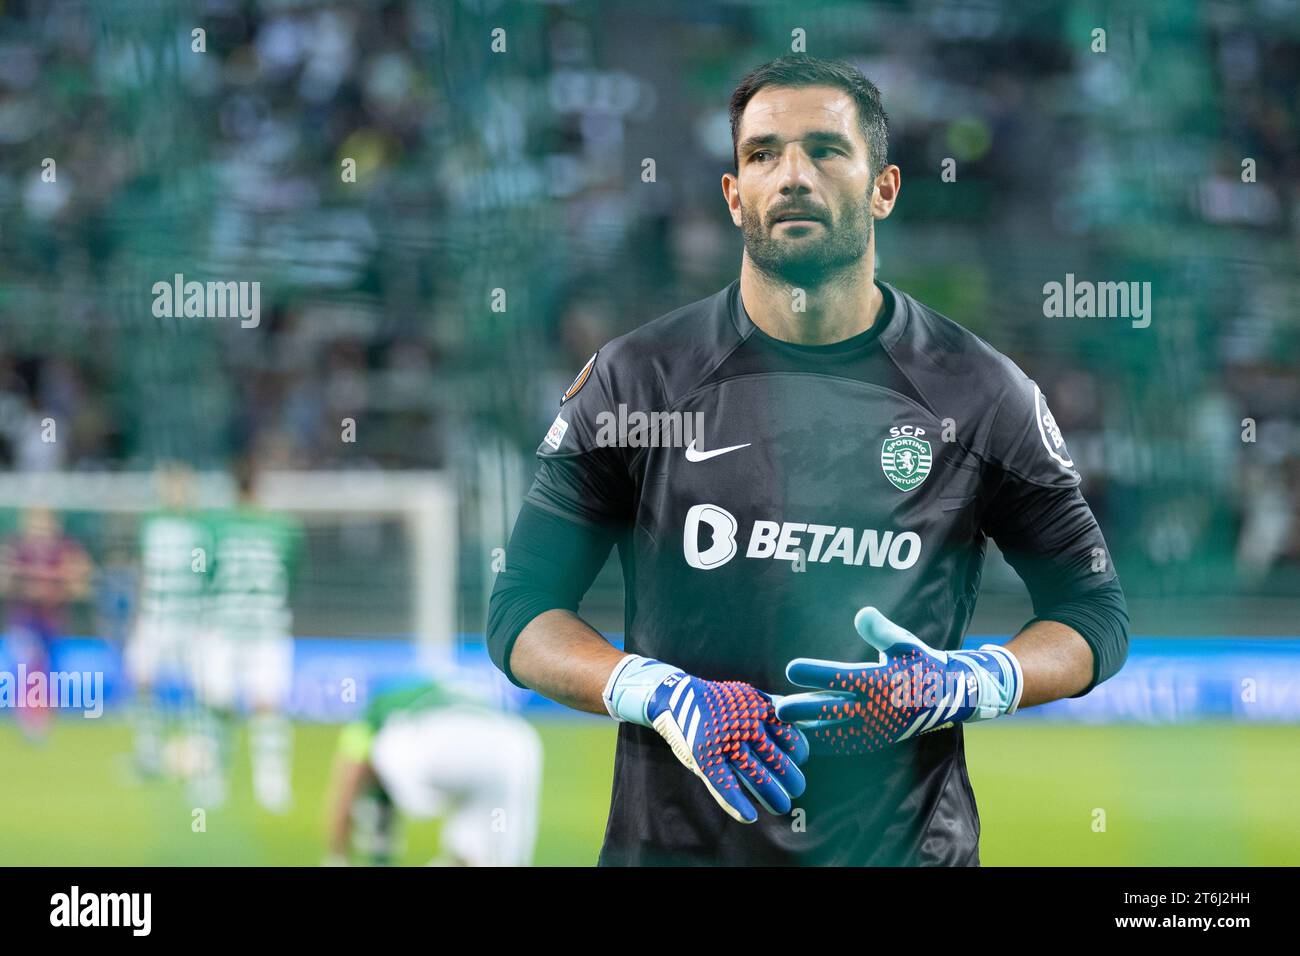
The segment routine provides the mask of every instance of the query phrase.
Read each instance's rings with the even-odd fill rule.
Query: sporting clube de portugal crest
[[[890,437],[883,442],[881,454],[881,463],[884,474],[893,485],[904,492],[913,490],[923,482],[930,472],[932,461],[931,445],[920,437],[926,433],[923,428],[910,426],[890,428]]]

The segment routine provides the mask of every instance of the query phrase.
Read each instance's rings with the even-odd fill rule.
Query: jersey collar
[[[876,284],[893,296],[893,314],[888,324],[877,340],[887,350],[901,337],[905,326],[910,320],[914,306],[911,298],[900,291],[890,284],[877,279]],[[747,340],[757,329],[744,308],[740,293],[740,281],[738,277],[722,291],[721,297],[729,314],[732,324],[742,341]]]

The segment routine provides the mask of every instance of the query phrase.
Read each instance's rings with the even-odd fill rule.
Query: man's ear
[[[734,225],[738,228],[742,226],[738,179],[735,174],[728,172],[723,175],[721,182],[724,199],[728,207]]]
[[[874,219],[884,219],[888,217],[896,203],[901,186],[901,170],[895,165],[887,165],[876,178],[873,184],[871,199],[871,212]]]

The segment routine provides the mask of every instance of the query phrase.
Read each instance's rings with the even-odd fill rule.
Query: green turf
[[[967,735],[968,762],[983,821],[982,857],[986,864],[1300,865],[1300,817],[1294,806],[1300,787],[1300,727],[1227,724],[1164,726],[1068,726],[1011,721],[971,729]],[[315,864],[320,860],[324,790],[337,728],[300,724],[295,737],[295,811],[282,819],[258,810],[250,797],[246,748],[242,748],[228,806],[207,814],[205,832],[194,832],[192,810],[178,784],[137,782],[126,758],[131,736],[121,722],[62,720],[45,746],[35,749],[22,739],[11,721],[0,722],[0,864],[121,865],[194,864]],[[613,754],[613,725],[595,720],[560,720],[539,725],[547,752],[537,863],[586,865],[594,862],[603,831]],[[437,825],[407,827],[403,863],[419,864],[433,856],[437,846]]]

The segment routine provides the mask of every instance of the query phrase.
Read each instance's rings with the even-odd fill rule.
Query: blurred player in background
[[[111,542],[98,564],[93,582],[94,598],[95,632],[122,654],[132,638],[140,588],[140,571],[136,558],[137,523],[130,517],[119,514],[111,517],[107,540]]]
[[[284,711],[291,684],[293,661],[291,587],[301,548],[302,529],[293,518],[260,509],[255,497],[255,471],[249,459],[243,459],[237,471],[238,501],[236,508],[211,515],[208,522],[213,546],[207,607],[208,625],[197,649],[195,678],[202,730],[215,757],[200,783],[201,796],[212,806],[224,800],[234,718],[241,703],[252,713],[249,728],[255,797],[262,806],[275,813],[287,812],[292,801],[290,788],[292,727]]]
[[[124,652],[125,667],[135,689],[135,756],[137,768],[147,776],[158,773],[167,721],[157,693],[159,679],[186,680],[192,667],[190,657],[204,626],[204,601],[211,547],[207,528],[193,508],[193,475],[184,464],[170,463],[159,466],[155,478],[161,507],[143,518],[140,528],[141,567],[139,613]]]
[[[0,551],[0,592],[6,601],[8,650],[16,665],[25,668],[27,674],[50,671],[52,641],[66,632],[66,607],[88,595],[92,564],[86,550],[76,541],[63,533],[58,516],[46,507],[33,507],[24,512],[20,531],[5,542]],[[47,700],[33,699],[16,710],[21,728],[29,740],[42,740],[48,730],[50,715]]]
[[[346,864],[351,850],[355,858],[382,865],[390,862],[394,853],[395,810],[412,819],[445,818],[441,832],[442,851],[432,864],[475,866],[521,866],[530,864],[536,835],[543,752],[538,734],[526,720],[493,709],[473,697],[439,683],[426,681],[376,694],[362,719],[346,726],[340,736],[329,808],[329,864]]]

